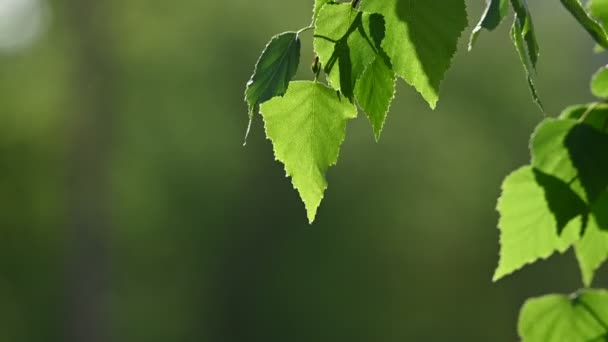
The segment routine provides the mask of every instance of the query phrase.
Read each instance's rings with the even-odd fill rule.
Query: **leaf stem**
[[[583,301],[579,299],[578,303],[580,303],[583,308],[601,325],[605,332],[608,332],[608,324],[598,315],[596,311],[591,308],[588,304]]]
[[[296,32],[296,33],[298,36],[302,33],[307,31],[310,30],[314,29],[314,25],[311,24],[310,26],[303,28]]]
[[[581,116],[579,119],[579,123],[581,123],[585,121],[587,117],[592,111],[596,109],[596,107],[601,103],[599,102],[594,102],[589,106]]]
[[[571,295],[571,299],[575,305],[579,305],[592,316],[595,321],[603,328],[606,333],[608,333],[608,324],[600,317],[596,311],[585,302],[581,299],[582,289],[577,291]]]

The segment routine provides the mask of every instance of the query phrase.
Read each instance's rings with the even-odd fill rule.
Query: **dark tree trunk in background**
[[[113,129],[116,114],[113,81],[114,75],[109,36],[111,25],[106,1],[92,0],[62,1],[63,7],[58,15],[65,15],[72,51],[73,88],[72,92],[73,106],[68,129],[67,175],[68,215],[68,225],[67,287],[66,342],[96,342],[109,341],[107,304],[109,293],[109,271],[108,248],[111,224],[110,205],[110,165]]]

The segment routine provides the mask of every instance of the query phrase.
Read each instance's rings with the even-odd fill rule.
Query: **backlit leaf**
[[[524,342],[589,342],[594,341],[598,342],[605,341],[608,336],[608,291],[600,290],[585,290],[570,296],[554,294],[528,300],[522,308],[519,319],[518,328],[520,336]]]
[[[262,104],[261,111],[264,120],[267,137],[272,141],[276,159],[284,164],[287,176],[291,177],[293,185],[298,191],[305,205],[309,222],[313,222],[319,205],[324,195],[327,185],[325,178],[325,173],[329,167],[337,162],[340,147],[344,139],[347,120],[356,117],[357,112],[356,107],[347,100],[339,95],[336,91],[317,82],[298,81],[291,83],[287,92],[283,97],[276,97]]]
[[[452,58],[456,51],[459,38],[467,23],[465,0],[426,0],[422,1],[400,0],[384,0],[382,1],[363,1],[360,6],[363,11],[382,14],[386,22],[386,35],[383,41],[382,46],[390,58],[395,72],[418,91],[429,104],[434,109],[438,101],[440,84],[450,66]]]

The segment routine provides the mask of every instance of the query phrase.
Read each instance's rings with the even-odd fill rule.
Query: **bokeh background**
[[[329,188],[314,225],[307,225],[303,204],[275,159],[259,118],[255,121],[247,147],[241,145],[248,119],[242,93],[259,54],[272,34],[309,25],[313,0],[202,1],[116,0],[0,0],[0,342],[260,341],[319,342],[356,341],[515,341],[517,313],[525,298],[551,292],[570,292],[582,285],[572,252],[536,264],[495,284],[490,280],[498,255],[495,203],[505,174],[528,161],[527,138],[542,116],[530,98],[519,60],[508,38],[508,21],[495,34],[482,34],[474,51],[466,53],[466,39],[482,10],[484,0],[469,0],[469,26],[444,83],[438,109],[432,112],[416,93],[401,82],[380,143],[376,143],[365,115],[350,123],[338,165],[328,171]],[[588,81],[592,72],[606,61],[606,55],[593,55],[592,42],[556,1],[530,1],[542,50],[537,87],[551,116],[567,105],[589,101]],[[311,35],[304,33],[301,79],[310,79]],[[594,285],[608,286],[605,268]]]

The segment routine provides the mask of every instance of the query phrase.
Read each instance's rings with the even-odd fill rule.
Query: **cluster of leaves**
[[[531,163],[515,171],[505,179],[497,208],[500,214],[499,224],[501,245],[499,263],[494,275],[495,281],[531,263],[547,258],[556,252],[563,253],[573,245],[581,271],[583,284],[590,287],[596,271],[608,258],[608,68],[603,66],[594,76],[591,85],[592,93],[599,98],[599,102],[569,107],[556,118],[548,118],[540,123],[533,134],[530,143]],[[601,290],[584,290],[570,296],[552,295],[530,300],[523,307],[519,322],[519,332],[524,341],[608,341],[608,292]],[[534,71],[539,54],[532,18],[524,0],[490,0],[481,21],[474,30],[469,45],[471,49],[482,29],[494,30],[505,17],[510,3],[516,16],[511,29],[511,37],[520,56],[534,101],[542,108],[533,80]],[[577,0],[560,0],[562,4],[598,44],[598,50],[608,48],[608,38],[605,27],[608,22],[608,0],[591,0],[587,9]]]
[[[266,134],[273,144],[275,156],[284,166],[305,205],[309,221],[313,222],[327,186],[324,172],[336,163],[345,134],[347,121],[356,117],[359,108],[365,113],[371,124],[376,140],[380,137],[395,91],[395,83],[400,77],[416,89],[433,109],[437,104],[440,84],[455,52],[460,35],[467,25],[465,0],[398,0],[337,2],[329,0],[315,0],[311,26],[298,31],[282,33],[272,38],[259,59],[245,93],[251,123],[258,110],[264,121]],[[584,286],[590,286],[596,271],[608,258],[608,66],[599,70],[593,78],[591,88],[598,102],[567,108],[559,117],[546,119],[535,130],[530,143],[531,163],[517,170],[505,179],[498,205],[501,248],[499,263],[494,276],[495,281],[528,264],[573,247],[580,266]],[[552,295],[530,300],[522,308],[518,331],[525,341],[608,341],[608,291],[586,289],[569,296]],[[534,83],[535,70],[540,51],[531,14],[525,0],[486,0],[487,8],[470,38],[470,50],[483,30],[494,30],[512,10],[514,18],[510,34],[523,66],[534,101],[543,108]],[[560,0],[562,4],[598,44],[597,50],[608,48],[608,0],[591,0],[586,8],[577,0]],[[313,64],[314,81],[292,81],[300,63],[300,34],[313,29],[314,49],[317,56]],[[318,81],[322,70],[328,83]]]
[[[531,164],[518,169],[505,179],[497,208],[500,213],[500,260],[494,275],[495,281],[532,262],[546,258],[556,252],[563,252],[573,246],[581,270],[584,286],[591,285],[595,272],[608,258],[608,104],[603,102],[608,94],[608,69],[602,68],[595,76],[591,86],[595,94],[603,97],[602,101],[570,107],[563,111],[559,117],[546,119],[537,126],[530,143]],[[520,318],[520,332],[526,341],[589,341],[599,337],[608,338],[608,291],[585,291],[580,297],[552,296],[530,301],[525,305]],[[556,335],[555,326],[573,325],[576,329],[568,330],[568,335]],[[598,311],[592,307],[604,308]]]
[[[286,170],[305,205],[309,221],[313,221],[327,186],[324,174],[330,166],[336,163],[348,120],[357,117],[357,104],[369,119],[376,139],[379,139],[389,108],[394,97],[396,79],[402,78],[419,92],[432,108],[436,106],[441,81],[456,50],[459,37],[467,25],[464,0],[425,0],[424,4],[414,6],[404,1],[394,0],[341,3],[327,0],[316,0],[313,12],[313,25],[298,31],[279,34],[268,43],[256,65],[254,73],[247,86],[245,97],[249,109],[250,123],[258,109],[264,120],[267,137],[272,141],[276,158],[284,164]],[[315,81],[292,81],[298,68],[301,48],[300,34],[314,28],[314,50],[319,59],[313,69]],[[317,77],[322,69],[327,80],[327,85],[320,83]]]

